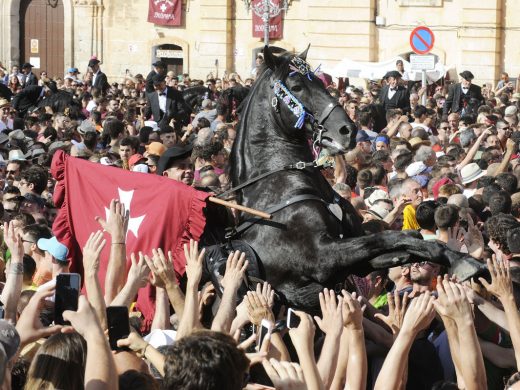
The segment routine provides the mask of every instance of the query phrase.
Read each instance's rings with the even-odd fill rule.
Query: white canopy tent
[[[397,70],[395,65],[397,60],[402,60],[404,65],[405,72],[403,80],[421,81],[422,71],[412,71],[410,62],[401,57],[397,56],[389,60],[381,62],[361,62],[348,59],[344,59],[338,64],[332,68],[322,70],[336,78],[344,77],[377,80],[382,79],[388,71]],[[434,70],[426,72],[427,81],[430,85],[445,76],[452,66],[446,66],[440,62],[437,62]]]

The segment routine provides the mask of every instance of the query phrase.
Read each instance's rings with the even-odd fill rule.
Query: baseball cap
[[[518,111],[517,107],[512,105],[513,106],[510,106],[506,107],[505,112],[505,116],[513,116],[517,114],[518,112]]]
[[[79,68],[72,67],[70,68],[68,68],[67,72],[70,73],[80,73],[78,69]]]
[[[141,154],[135,154],[131,156],[128,161],[129,167],[131,168],[135,165],[140,161],[142,160],[146,160],[144,156]]]
[[[20,337],[15,327],[6,320],[0,320],[0,381],[4,380],[7,364],[15,355],[18,350],[20,346]]]
[[[45,251],[49,252],[56,260],[63,262],[67,261],[68,250],[66,246],[59,242],[55,236],[49,239],[43,238],[39,239],[37,243],[38,248]]]
[[[357,133],[356,138],[356,143],[363,142],[371,142],[373,138],[369,136],[367,132],[363,130],[359,130]]]

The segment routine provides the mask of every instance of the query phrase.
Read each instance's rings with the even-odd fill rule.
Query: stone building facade
[[[252,37],[252,17],[243,0],[183,0],[183,19],[180,27],[162,27],[147,22],[148,0],[1,0],[0,5],[0,59],[6,66],[31,60],[42,61],[43,57],[56,58],[56,53],[41,53],[55,38],[48,35],[40,40],[31,36],[31,21],[24,23],[24,10],[30,9],[37,21],[44,23],[45,16],[39,16],[44,7],[54,7],[46,15],[59,11],[58,18],[63,18],[61,24],[51,31],[58,35],[59,67],[53,65],[56,73],[63,72],[68,66],[75,66],[84,71],[89,58],[95,54],[102,62],[102,70],[117,82],[129,68],[133,74],[149,72],[151,62],[162,55],[167,57],[171,69],[188,73],[194,78],[203,78],[211,72],[221,76],[225,70],[238,72],[244,78],[249,76],[256,54],[263,44],[261,39]],[[520,29],[514,16],[520,14],[520,0],[287,0],[288,8],[283,20],[283,39],[273,41],[272,45],[288,50],[301,51],[310,43],[311,47],[308,58],[313,65],[322,64],[329,68],[345,58],[361,61],[380,61],[410,52],[409,37],[411,30],[418,25],[428,25],[436,34],[434,52],[446,65],[454,65],[457,70],[471,69],[479,83],[496,81],[501,71],[506,71],[515,79],[520,72],[520,53],[514,44],[520,40]],[[47,59],[39,65],[43,67],[51,61]],[[52,23],[57,24],[55,15]]]

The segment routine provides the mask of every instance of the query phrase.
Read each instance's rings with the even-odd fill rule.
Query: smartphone
[[[130,332],[129,319],[129,314],[127,306],[110,306],[106,308],[107,314],[108,331],[109,341],[110,346],[112,350],[122,350],[126,348],[117,347],[117,341],[121,339],[127,338]]]
[[[262,345],[263,341],[267,335],[272,333],[273,325],[269,320],[263,319],[259,330],[257,346],[257,350],[261,350],[260,349]]]
[[[63,319],[63,311],[68,310],[77,311],[78,307],[78,301],[80,292],[81,276],[76,273],[63,273],[57,275],[56,280],[55,305],[55,324],[64,325],[69,325],[71,324]]]
[[[288,310],[287,317],[287,328],[292,329],[292,328],[296,328],[299,326],[300,322],[300,318],[295,314],[293,309],[289,308]]]
[[[1,306],[0,307],[0,319],[4,319],[5,317],[5,310],[3,305]]]

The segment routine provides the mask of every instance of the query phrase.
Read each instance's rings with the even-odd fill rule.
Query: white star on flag
[[[125,210],[130,216],[129,218],[127,234],[129,230],[134,234],[137,239],[138,235],[138,232],[141,224],[146,216],[146,214],[142,216],[131,218],[131,203],[133,196],[134,190],[129,191],[125,191],[119,188],[118,189],[120,202],[125,206]],[[106,206],[105,209],[106,215],[106,219],[108,222],[110,211]]]
[[[163,13],[166,11],[167,7],[165,3],[163,3],[160,8]]]

